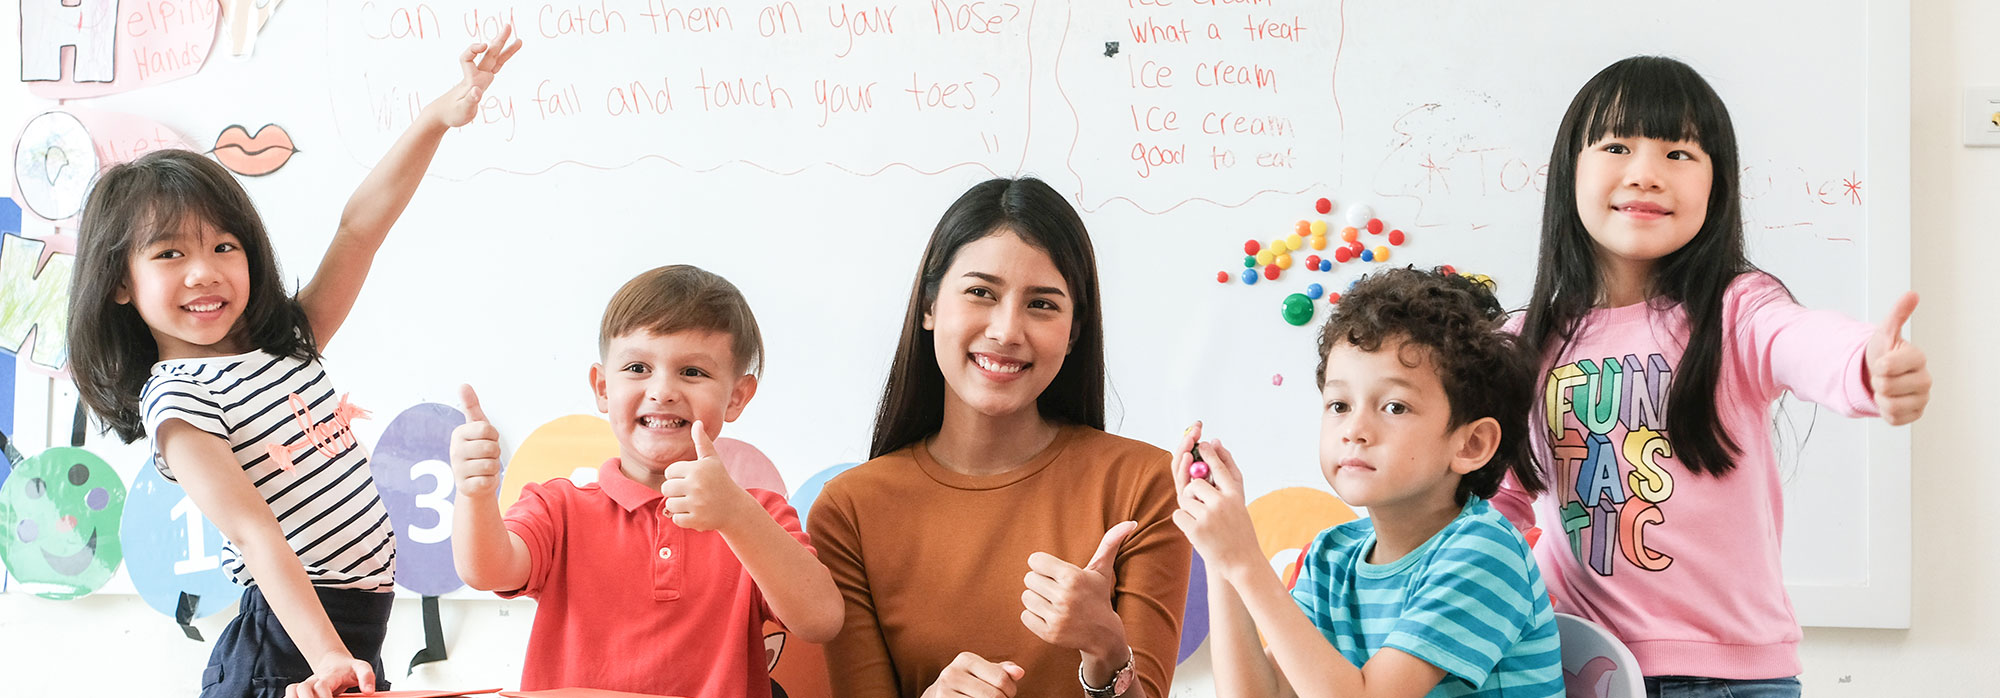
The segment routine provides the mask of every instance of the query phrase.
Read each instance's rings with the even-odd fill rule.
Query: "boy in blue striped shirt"
[[[1300,557],[1297,578],[1289,594],[1262,554],[1244,500],[1241,470],[1219,442],[1200,442],[1199,423],[1185,436],[1175,466],[1181,509],[1173,516],[1206,562],[1217,696],[1458,696],[1543,698],[1563,695],[1558,635],[1549,598],[1527,542],[1486,500],[1510,471],[1531,492],[1543,488],[1527,450],[1534,368],[1503,327],[1507,316],[1488,288],[1455,274],[1391,268],[1365,277],[1343,297],[1320,332],[1318,377],[1322,392],[1321,472],[1346,503],[1366,507],[1369,517],[1322,531]],[[1197,446],[1203,466],[1189,474]]]

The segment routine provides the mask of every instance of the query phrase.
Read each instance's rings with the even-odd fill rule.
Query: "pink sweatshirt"
[[[1670,386],[1686,344],[1686,317],[1679,305],[1657,310],[1645,304],[1596,310],[1584,319],[1575,338],[1546,357],[1530,425],[1533,444],[1550,491],[1533,500],[1510,477],[1492,503],[1520,527],[1537,521],[1543,532],[1535,552],[1558,609],[1605,625],[1632,649],[1645,675],[1681,675],[1739,679],[1790,677],[1801,673],[1795,645],[1802,636],[1783,582],[1780,555],[1784,497],[1770,437],[1772,404],[1786,391],[1849,416],[1875,416],[1873,397],[1864,383],[1863,349],[1875,328],[1837,313],[1803,309],[1771,276],[1752,272],[1738,277],[1725,292],[1721,368],[1716,399],[1721,423],[1742,451],[1734,470],[1721,478],[1692,473],[1680,464],[1664,422]]]

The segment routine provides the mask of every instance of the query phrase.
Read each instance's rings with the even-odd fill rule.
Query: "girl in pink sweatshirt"
[[[1769,432],[1771,404],[1787,391],[1850,416],[1879,416],[1900,425],[1921,417],[1931,385],[1922,351],[1899,336],[1917,298],[1906,292],[1880,327],[1799,306],[1780,282],[1755,268],[1744,256],[1736,140],[1726,108],[1706,81],[1684,63],[1661,57],[1634,57],[1609,65],[1579,90],[1563,119],[1552,152],[1537,274],[1530,304],[1519,325],[1524,347],[1541,358],[1532,440],[1550,491],[1538,499],[1505,487],[1493,503],[1524,529],[1538,519],[1544,532],[1536,553],[1558,609],[1606,625],[1633,650],[1652,696],[1798,696],[1798,626],[1784,587],[1780,559],[1783,497]]]

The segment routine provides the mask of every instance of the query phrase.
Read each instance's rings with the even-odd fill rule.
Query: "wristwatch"
[[[1082,664],[1079,665],[1078,679],[1086,695],[1090,698],[1117,698],[1124,695],[1129,689],[1133,681],[1133,656],[1128,646],[1128,660],[1115,674],[1110,684],[1101,688],[1091,686],[1084,676]]]

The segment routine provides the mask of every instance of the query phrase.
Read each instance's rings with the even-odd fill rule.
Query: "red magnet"
[[[1330,199],[1326,198],[1319,198],[1315,204],[1315,210],[1321,214],[1329,214],[1332,208],[1332,203]]]
[[[1277,279],[1281,272],[1280,267],[1275,263],[1265,267],[1264,274],[1266,279],[1273,280]]]
[[[1217,282],[1227,284],[1230,280],[1230,274],[1226,271],[1218,271],[1216,278]]]
[[[1381,220],[1377,218],[1372,218],[1367,221],[1366,226],[1370,234],[1381,234],[1384,226]]]
[[[1404,232],[1399,229],[1389,231],[1388,240],[1391,245],[1399,246],[1404,243],[1406,238]]]
[[[1352,260],[1354,256],[1353,250],[1348,247],[1340,247],[1335,250],[1334,254],[1334,258],[1337,262],[1344,263]]]
[[[1246,255],[1256,255],[1261,249],[1261,244],[1255,239],[1251,239],[1246,241],[1243,248]]]

